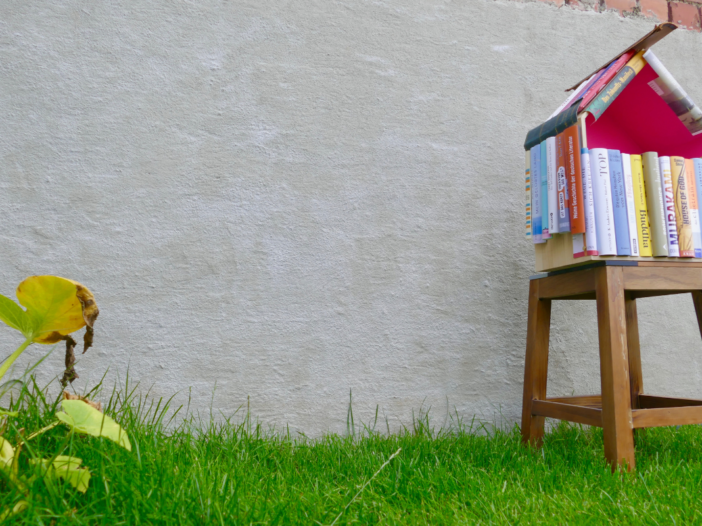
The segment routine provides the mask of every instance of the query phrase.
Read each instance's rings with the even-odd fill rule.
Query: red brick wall
[[[661,0],[538,0],[564,8],[570,8],[584,10],[592,10],[600,12],[609,11],[616,11],[622,16],[633,16],[649,18],[656,21],[671,22],[678,24],[681,28],[685,28],[696,31],[702,31],[701,17],[702,0],[683,0],[679,1]]]

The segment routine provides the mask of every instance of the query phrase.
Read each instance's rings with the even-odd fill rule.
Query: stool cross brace
[[[673,294],[691,293],[696,311],[699,326],[702,333],[702,262],[668,263],[606,261],[575,269],[533,277],[530,281],[522,420],[522,442],[541,447],[545,417],[553,418],[602,427],[604,436],[604,454],[614,470],[621,465],[630,470],[635,469],[634,429],[650,427],[702,423],[702,400],[644,395],[636,304],[636,298]],[[553,300],[579,300],[595,299],[597,303],[601,386],[601,395],[546,398],[551,304]]]

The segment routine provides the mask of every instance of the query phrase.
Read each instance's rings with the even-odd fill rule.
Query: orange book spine
[[[556,136],[556,141],[557,169],[556,173],[557,191],[557,211],[556,215],[558,223],[558,233],[570,232],[570,222],[569,197],[567,171],[566,165],[567,161],[566,142],[565,132],[562,132]]]
[[[576,124],[564,131],[565,138],[566,170],[569,195],[568,199],[570,218],[570,231],[574,234],[578,234],[585,233],[584,202],[583,193],[580,148],[578,125]]]

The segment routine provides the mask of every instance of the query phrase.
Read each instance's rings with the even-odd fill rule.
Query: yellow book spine
[[[646,191],[644,181],[641,155],[631,155],[631,164],[637,227],[638,232],[639,250],[640,256],[645,257],[652,257],[651,234],[647,208]]]
[[[685,159],[681,157],[670,157],[671,165],[675,206],[676,223],[680,253],[680,257],[694,257],[694,248],[692,230],[692,222],[689,208],[687,188],[687,181]]]

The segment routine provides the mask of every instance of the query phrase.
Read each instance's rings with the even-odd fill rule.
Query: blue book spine
[[[543,141],[540,145],[540,158],[541,190],[541,198],[540,202],[541,206],[542,228],[542,239],[551,237],[548,230],[548,221],[544,218],[548,218],[548,189],[546,173],[547,169],[547,162],[546,141]]]
[[[615,230],[617,243],[617,255],[622,256],[631,256],[631,251],[630,246],[626,196],[621,153],[617,150],[608,150],[608,154],[610,169],[610,178],[611,184]]]
[[[541,168],[540,149],[540,145],[536,145],[530,149],[531,160],[530,164],[532,168],[531,173],[532,201],[531,213],[532,227],[532,238],[535,244],[543,242],[542,237],[541,199],[541,178],[540,174]]]
[[[700,193],[702,190],[702,158],[693,158],[695,177],[696,185],[698,202],[698,206],[702,206],[702,194]],[[702,223],[702,210],[700,210],[700,219]]]

